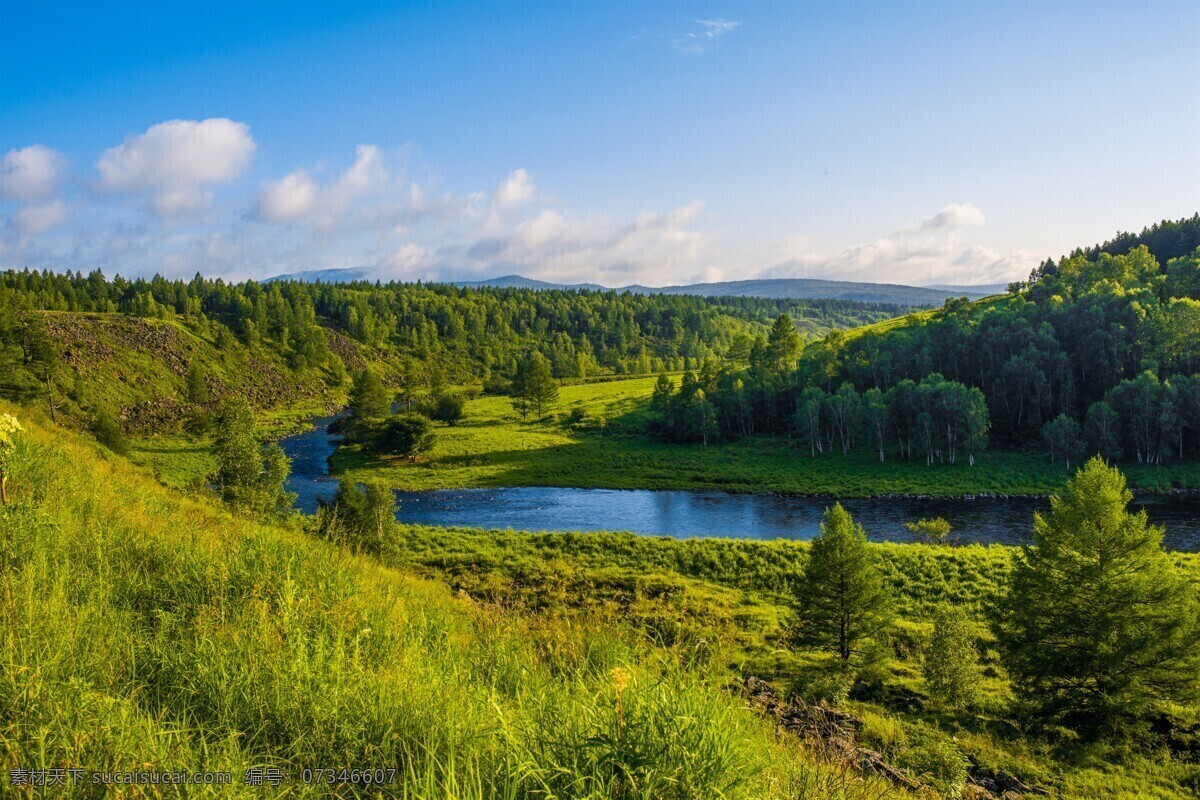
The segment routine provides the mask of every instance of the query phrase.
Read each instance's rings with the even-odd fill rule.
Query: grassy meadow
[[[1062,488],[1069,473],[1063,463],[1051,464],[1046,455],[997,451],[977,454],[975,467],[888,459],[884,464],[864,450],[811,457],[807,450],[782,437],[753,437],[707,447],[656,442],[643,433],[656,377],[561,386],[558,400],[547,419],[522,421],[506,396],[483,396],[467,400],[464,419],[454,426],[439,425],[434,450],[413,461],[375,457],[351,447],[341,448],[333,459],[333,472],[358,480],[377,479],[403,490],[482,487],[549,486],[631,489],[696,489],[793,494],[822,494],[850,497],[897,493],[956,496],[987,492],[1006,494],[1046,494]],[[1184,463],[1162,466],[1124,465],[1132,487],[1150,490],[1200,486],[1200,463]]]
[[[831,666],[826,656],[791,647],[792,585],[807,555],[806,543],[652,538],[620,534],[538,534],[400,526],[394,549],[381,559],[358,555],[313,538],[303,517],[268,523],[233,515],[206,493],[166,489],[145,469],[16,409],[0,406],[25,421],[7,507],[0,512],[0,757],[3,769],[68,767],[230,770],[231,787],[147,791],[153,796],[258,796],[239,779],[252,766],[278,766],[294,778],[303,768],[386,767],[398,770],[385,796],[426,798],[884,798],[960,796],[968,763],[1005,770],[1063,797],[1184,798],[1200,784],[1200,766],[1150,753],[1114,757],[1110,749],[1028,738],[1010,718],[1007,683],[990,648],[985,651],[984,698],[971,714],[941,709],[924,699],[919,669],[935,604],[946,598],[969,608],[985,642],[982,612],[1007,573],[1010,548],[874,545],[896,598],[897,624],[863,665],[863,681],[845,706],[861,720],[859,740],[921,780],[915,793],[860,773],[851,762],[777,729],[725,688],[738,675],[756,675],[812,697],[826,691]],[[324,796],[329,788],[287,782],[281,796]],[[1200,580],[1200,557],[1179,554],[1175,562]],[[102,797],[95,787],[77,786],[63,796]]]
[[[454,594],[443,582],[424,579],[312,539],[298,524],[266,524],[231,515],[215,501],[166,490],[139,468],[106,456],[94,445],[22,417],[26,424],[10,485],[13,499],[0,513],[0,759],[3,770],[84,766],[88,769],[225,770],[235,776],[232,786],[146,789],[151,796],[260,796],[240,780],[250,766],[277,766],[291,775],[280,796],[326,796],[330,788],[293,781],[302,768],[396,768],[387,796],[418,798],[798,798],[871,798],[904,796],[876,779],[861,779],[844,765],[820,759],[718,686],[724,675],[692,667],[681,648],[657,645],[596,615],[576,615],[569,621],[521,613]],[[105,797],[104,789],[85,784],[66,787],[58,796]]]

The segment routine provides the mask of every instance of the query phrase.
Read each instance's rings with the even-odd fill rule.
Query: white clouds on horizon
[[[141,134],[127,136],[123,143],[105,151],[95,165],[101,176],[100,187],[110,191],[134,193],[150,193],[153,209],[163,218],[192,215],[207,209],[212,199],[211,186],[229,182],[241,176],[249,166],[257,147],[246,124],[223,118],[211,118],[201,121],[176,119],[153,125]]]
[[[368,143],[357,146],[353,161],[340,171],[302,165],[280,177],[259,179],[256,191],[239,196],[244,184],[208,214],[214,187],[246,175],[257,146],[245,124],[226,119],[162,122],[103,152],[97,164],[105,190],[148,196],[150,209],[112,202],[79,189],[64,199],[66,159],[40,144],[9,152],[0,163],[4,180],[0,197],[9,204],[0,239],[0,262],[78,269],[92,265],[129,275],[159,272],[178,278],[200,271],[229,278],[261,277],[300,270],[369,265],[382,279],[455,279],[515,272],[550,281],[656,285],[764,277],[803,277],[915,283],[982,283],[1008,280],[1027,271],[1037,259],[1025,252],[1003,254],[966,239],[969,232],[987,224],[985,213],[969,202],[949,204],[925,218],[866,243],[824,253],[803,235],[764,245],[731,241],[699,199],[667,210],[649,210],[624,219],[596,213],[578,213],[540,193],[533,175],[523,168],[513,169],[489,191],[451,192],[407,174],[403,158]]]

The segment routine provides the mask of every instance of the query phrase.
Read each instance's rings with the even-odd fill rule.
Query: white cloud
[[[316,206],[318,191],[318,187],[305,170],[297,170],[277,181],[264,181],[260,188],[258,203],[258,215],[266,221],[284,223],[303,221],[312,215]]]
[[[797,252],[804,248],[789,248],[792,257],[766,269],[763,273],[775,277],[805,277],[921,285],[936,283],[955,283],[970,284],[1005,282],[1026,273],[1039,261],[1035,255],[1025,251],[1003,254],[982,245],[964,242],[958,234],[961,229],[982,226],[985,220],[983,212],[970,203],[948,205],[920,222],[868,243],[852,246],[831,254],[823,254],[817,251]]]
[[[504,182],[498,187],[493,196],[493,202],[496,207],[503,210],[519,207],[533,199],[535,192],[534,182],[525,169],[517,169],[509,174]]]
[[[67,219],[67,205],[60,198],[47,203],[36,205],[29,205],[22,208],[15,214],[14,221],[17,229],[22,237],[34,236],[64,223]]]
[[[465,261],[460,264],[475,275],[517,271],[530,277],[567,282],[595,282],[615,286],[638,282],[648,282],[659,285],[712,274],[718,232],[700,229],[695,224],[703,210],[703,202],[694,201],[666,212],[644,212],[625,224],[605,216],[575,217],[553,208],[545,208],[521,222],[508,235],[479,238],[465,250]]]
[[[212,198],[211,186],[232,181],[242,175],[251,162],[256,146],[247,125],[224,118],[212,118],[201,121],[173,120],[154,125],[142,134],[128,136],[122,144],[104,151],[96,165],[104,188],[115,191],[150,193],[154,209],[160,216],[171,217],[193,214],[207,208]]]
[[[350,231],[367,227],[401,229],[415,218],[444,211],[446,198],[429,199],[425,190],[415,183],[407,185],[388,168],[381,150],[377,146],[362,144],[357,147],[355,161],[343,172],[325,185],[315,181],[309,169],[298,169],[278,180],[263,181],[259,189],[256,214],[260,220],[271,223],[302,224],[324,234]]]
[[[723,38],[741,26],[741,21],[732,21],[721,18],[695,20],[700,29],[674,36],[671,40],[676,49],[687,54],[700,55],[708,52],[718,47]]]
[[[57,192],[66,161],[63,156],[51,148],[38,144],[8,151],[0,162],[0,199],[29,203],[40,203],[51,199]]]
[[[946,205],[936,213],[916,224],[901,229],[900,233],[915,233],[944,230],[950,231],[966,227],[977,227],[985,224],[986,218],[982,211],[968,202]]]

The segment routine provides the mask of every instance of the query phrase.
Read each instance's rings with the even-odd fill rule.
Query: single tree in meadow
[[[249,404],[243,397],[226,400],[217,411],[213,447],[217,468],[213,480],[226,502],[259,513],[285,513],[296,499],[293,494],[284,491],[284,485],[290,471],[290,461],[276,442],[264,443],[256,435],[254,419]]]
[[[1162,548],[1163,529],[1149,524],[1144,510],[1133,514],[1126,509],[1132,497],[1120,472],[1095,456],[1069,480],[1063,495],[1052,497],[1049,515],[1034,514],[1034,542],[1017,557],[1007,590],[999,604],[995,627],[1003,658],[1020,697],[1039,710],[1041,717],[1091,732],[1123,729],[1128,721],[1142,717],[1156,701],[1184,701],[1200,693],[1200,619],[1196,588],[1178,573]]]
[[[405,457],[411,460],[432,448],[435,438],[433,427],[429,419],[419,414],[401,413],[390,418],[374,431],[374,449],[383,454]]]
[[[846,664],[860,648],[860,643],[885,629],[890,622],[889,595],[883,584],[874,553],[870,549],[862,528],[839,503],[825,512],[820,535],[812,541],[809,556],[797,589],[798,610],[802,623],[799,633],[799,643],[833,651]]]
[[[129,445],[120,424],[119,420],[107,411],[99,410],[96,415],[92,428],[94,434],[99,442],[113,452],[119,455],[124,455],[128,453]]]
[[[354,480],[344,479],[339,482],[338,488],[332,501],[320,501],[317,513],[317,530],[322,537],[360,552],[383,554],[393,548],[397,503],[394,491],[383,482],[369,481],[360,488]]]
[[[545,411],[558,399],[558,383],[552,376],[549,362],[541,352],[533,350],[519,363],[513,382],[514,406],[524,419],[531,410],[538,419],[543,418]]]
[[[465,403],[463,397],[453,394],[442,394],[435,399],[432,409],[432,418],[445,423],[450,426],[454,426],[463,418]]]
[[[364,368],[355,375],[349,396],[349,409],[352,417],[358,422],[365,422],[382,419],[389,415],[391,408],[390,397],[378,375],[371,368]]]
[[[933,634],[922,667],[926,687],[931,697],[944,704],[954,707],[969,707],[978,700],[981,680],[981,672],[974,632],[965,612],[960,607],[942,603],[935,614]]]

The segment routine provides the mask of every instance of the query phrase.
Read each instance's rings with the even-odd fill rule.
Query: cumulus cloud
[[[341,173],[324,183],[318,182],[308,168],[299,168],[280,179],[263,181],[259,188],[255,216],[264,222],[305,226],[324,235],[374,228],[382,232],[405,233],[408,226],[423,219],[454,220],[471,213],[484,195],[480,193],[464,196],[431,193],[416,182],[408,182],[390,166],[378,146],[364,144],[357,147],[355,161]],[[504,193],[509,202],[516,202],[522,189],[521,180],[510,177],[497,191],[497,195]]]
[[[724,37],[731,33],[741,26],[742,22],[727,20],[720,18],[695,20],[699,28],[673,37],[672,42],[676,49],[687,54],[698,55],[706,53],[718,47]]]
[[[498,187],[493,196],[493,202],[498,209],[505,210],[521,206],[533,199],[535,191],[534,182],[525,169],[517,169],[509,174],[503,183]]]
[[[520,223],[506,235],[480,238],[466,249],[464,266],[476,274],[484,274],[499,270],[520,272],[530,277],[569,282],[596,282],[616,286],[639,281],[669,282],[690,279],[710,271],[710,260],[718,233],[695,226],[703,210],[703,202],[694,201],[666,212],[646,212],[625,223],[603,216],[577,217],[552,208],[545,208]]]
[[[101,186],[107,190],[150,194],[153,207],[160,216],[171,217],[193,214],[207,208],[212,200],[211,186],[229,182],[241,176],[252,161],[256,146],[247,125],[224,118],[200,120],[172,120],[154,125],[141,134],[128,136],[122,144],[104,151],[96,165],[101,177]]]
[[[38,144],[8,151],[0,162],[0,199],[29,203],[40,203],[51,199],[57,192],[66,161],[63,156],[51,148]]]
[[[66,203],[60,198],[47,203],[35,205],[29,205],[22,208],[15,214],[14,220],[18,233],[23,237],[34,236],[66,222],[68,216]]]
[[[966,227],[977,227],[985,224],[986,218],[982,211],[968,202],[946,205],[936,213],[926,218],[919,223],[901,229],[900,233],[917,233],[933,231],[950,231]]]
[[[1026,273],[1039,259],[1032,253],[1020,251],[1006,255],[982,245],[964,242],[958,233],[961,229],[980,226],[986,221],[983,212],[970,203],[948,205],[920,222],[900,229],[889,235],[833,253],[791,251],[791,258],[767,268],[764,273],[774,277],[808,277],[908,284],[953,283],[967,284],[1004,282]]]

